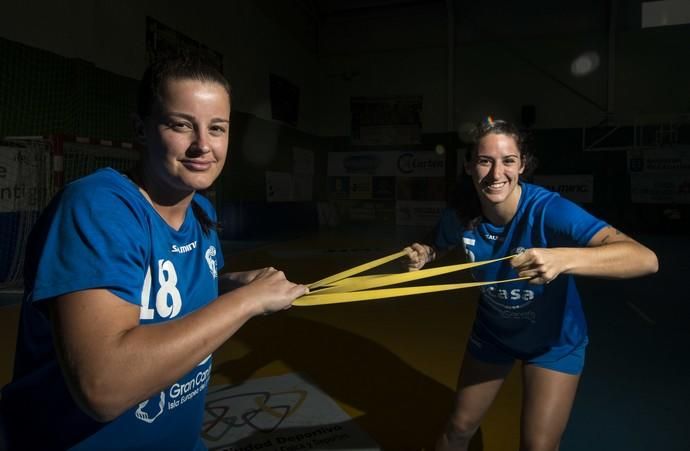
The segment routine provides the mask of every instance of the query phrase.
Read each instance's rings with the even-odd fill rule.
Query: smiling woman
[[[533,161],[518,129],[513,124],[489,118],[476,126],[472,146],[466,155],[464,189],[456,208],[445,211],[436,228],[435,236],[427,244],[413,243],[408,249],[409,270],[417,270],[453,247],[460,247],[471,261],[483,261],[519,254],[510,260],[473,270],[476,281],[490,281],[520,277],[527,278],[498,286],[482,286],[476,317],[459,377],[455,407],[447,426],[437,443],[437,451],[465,450],[491,405],[516,360],[522,361],[523,391],[520,449],[557,450],[567,423],[583,366],[588,337],[586,324],[574,276],[595,276],[607,278],[629,278],[657,272],[657,256],[649,249],[557,194],[521,180],[521,176],[531,170]]]
[[[170,223],[180,226],[184,209],[175,208],[181,200],[189,197],[196,191],[208,188],[219,175],[223,167],[228,149],[231,102],[230,86],[223,76],[216,71],[179,63],[177,67],[171,64],[159,70],[153,69],[145,73],[140,86],[136,128],[138,139],[146,146],[147,151],[138,170],[132,174],[150,200]]]
[[[514,138],[508,135],[492,134],[483,138],[477,148],[475,156],[465,169],[472,179],[484,211],[492,216],[490,220],[497,224],[505,224],[510,220],[520,198],[521,188],[518,183],[519,177],[524,171],[524,164]]]
[[[167,83],[162,101],[158,102],[150,115],[139,119],[137,126],[142,141],[148,149],[137,172],[137,181],[159,212],[176,228],[183,223],[185,207],[184,199],[190,199],[196,191],[207,189],[219,175],[223,167],[227,153],[230,110],[229,93],[219,84],[195,80],[172,80]]]
[[[204,449],[200,434],[205,394],[212,363],[210,355],[252,317],[288,308],[307,288],[287,280],[282,272],[270,267],[246,272],[219,274],[224,261],[215,227],[216,215],[211,203],[196,191],[208,188],[220,174],[227,154],[230,113],[230,87],[221,73],[197,58],[187,55],[159,61],[146,70],[140,86],[136,132],[146,149],[138,167],[126,176],[109,167],[68,184],[51,202],[33,230],[26,258],[25,284],[13,380],[1,390],[0,419],[7,434],[9,449],[178,449]]]

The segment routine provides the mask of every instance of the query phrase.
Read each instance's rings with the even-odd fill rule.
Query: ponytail
[[[202,228],[204,234],[208,236],[211,230],[217,230],[221,227],[219,223],[211,219],[208,215],[203,209],[196,201],[192,200],[192,209],[194,214]]]

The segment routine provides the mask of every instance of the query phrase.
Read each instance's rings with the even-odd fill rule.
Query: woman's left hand
[[[537,248],[533,248],[525,251],[514,257],[510,262],[517,272],[519,277],[529,277],[529,283],[536,284],[548,284],[565,270],[565,263],[562,252],[558,249]]]

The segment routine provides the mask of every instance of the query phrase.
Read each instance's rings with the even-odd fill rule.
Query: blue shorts
[[[588,343],[588,339],[586,339],[580,344],[574,347],[571,351],[564,355],[560,352],[549,351],[543,354],[528,358],[522,359],[511,354],[505,350],[485,340],[480,339],[473,332],[468,341],[467,350],[474,358],[480,361],[488,363],[504,365],[512,365],[515,360],[521,360],[525,364],[532,364],[536,366],[564,373],[576,375],[580,374],[583,370],[585,359],[585,350]]]

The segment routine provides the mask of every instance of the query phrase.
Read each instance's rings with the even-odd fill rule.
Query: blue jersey
[[[211,370],[210,356],[171,386],[136,405],[111,422],[100,423],[87,416],[75,403],[70,394],[57,360],[45,301],[70,292],[99,288],[108,290],[126,302],[140,307],[140,324],[160,323],[182,317],[204,306],[218,296],[217,277],[223,262],[217,234],[213,231],[205,235],[190,206],[178,231],[169,226],[129,179],[112,169],[103,169],[68,185],[53,201],[34,228],[27,253],[26,290],[22,308],[13,381],[3,388],[0,405],[10,442],[18,449],[142,449],[205,449],[200,437],[205,398]],[[208,200],[197,194],[193,200],[215,221],[215,214]]]
[[[473,332],[481,339],[492,343],[520,360],[548,353],[556,359],[565,355],[587,339],[587,329],[580,298],[572,275],[561,275],[548,285],[535,285],[522,281],[482,286]],[[476,227],[467,229],[462,226],[454,210],[449,209],[444,212],[437,228],[435,245],[442,250],[460,244],[471,261],[482,261],[511,255],[528,248],[585,247],[594,235],[607,225],[575,204],[557,194],[535,185],[521,183],[522,191],[516,214],[508,224],[496,227],[483,217]],[[477,281],[490,281],[517,278],[517,273],[506,260],[476,268],[472,273]]]

